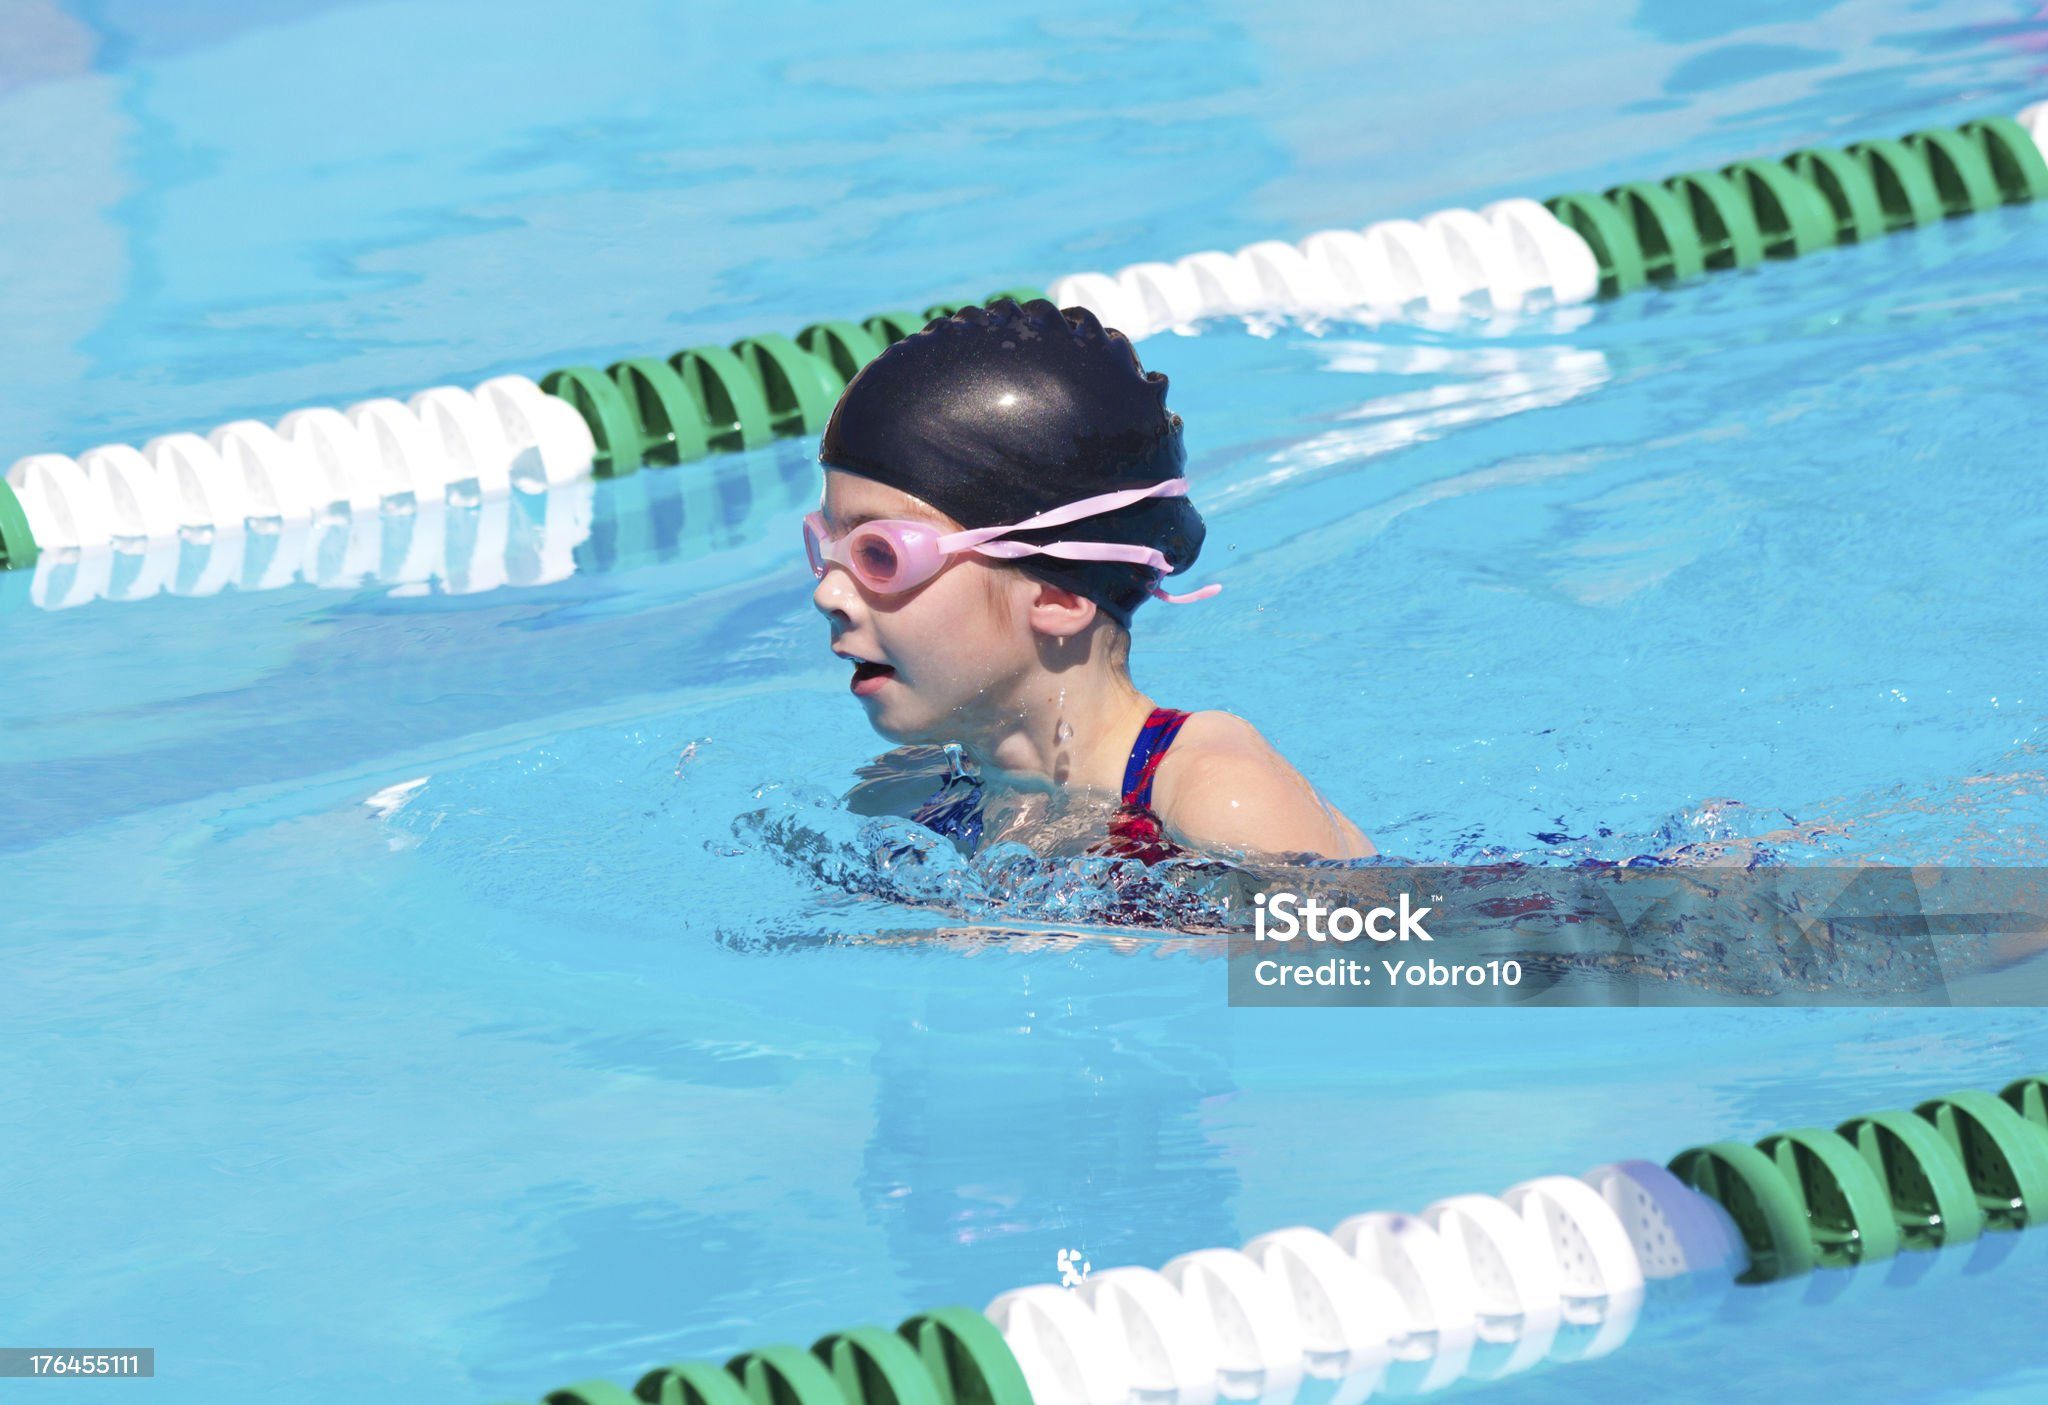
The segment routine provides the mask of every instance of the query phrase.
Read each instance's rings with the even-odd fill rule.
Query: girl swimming
[[[1374,846],[1245,720],[1223,711],[1185,712],[1159,705],[1132,684],[1127,665],[1133,611],[1148,597],[1185,605],[1217,593],[1218,585],[1173,596],[1158,581],[1193,564],[1205,530],[1187,495],[1180,417],[1165,408],[1166,377],[1143,371],[1127,339],[1084,310],[1004,300],[966,309],[890,346],[849,383],[821,439],[824,499],[803,524],[818,608],[831,624],[831,648],[852,667],[851,688],[879,734],[899,743],[946,744],[955,764],[914,818],[973,847],[1046,829],[1046,821],[1114,801],[1106,839],[1096,816],[1088,852],[1155,860],[1184,851],[1367,858]]]

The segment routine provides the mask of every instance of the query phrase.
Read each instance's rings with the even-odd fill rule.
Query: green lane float
[[[1907,1111],[1888,1111],[1851,1119],[1838,1128],[1876,1175],[1892,1208],[1894,1221],[1904,1248],[1922,1250],[1974,1241],[1984,1229],[1984,1218],[1967,1172],[1931,1123]]]
[[[1766,1137],[1756,1151],[1728,1142],[1683,1151],[1671,1164],[1673,1172],[1721,1204],[1740,1228],[1753,1257],[1747,1281],[1766,1281],[1800,1274],[1815,1266],[1839,1266],[1974,1240],[1984,1230],[2016,1230],[2048,1219],[2048,1112],[2040,1101],[2047,1080],[2024,1077],[1999,1096],[1968,1089],[1923,1102],[1912,1113],[1886,1112],[1848,1120],[1834,1133],[1807,1128]]]
[[[16,569],[33,567],[38,555],[38,547],[27,517],[13,488],[5,482],[0,482],[0,569]]]
[[[1998,1097],[1968,1089],[1924,1103],[1915,1111],[1933,1124],[1947,1146],[1962,1163],[1988,1223],[1995,1228],[2020,1228],[2048,1218],[2048,1136]]]
[[[1849,154],[1863,163],[1875,181],[1890,230],[1907,229],[1936,222],[1947,215],[1930,171],[1912,148],[1897,140],[1881,139],[1858,142],[1847,148]]]
[[[861,1327],[825,1336],[812,1348],[830,1373],[847,1405],[942,1405],[933,1377],[927,1373],[916,1351],[904,1339],[877,1327]]]
[[[2011,118],[1993,117],[1950,128],[1925,128],[1896,139],[1861,140],[1840,150],[1806,146],[1779,159],[1738,161],[1715,173],[1688,173],[1659,184],[1643,181],[1623,183],[1599,196],[1579,193],[1553,197],[1545,206],[1587,243],[1599,265],[1601,295],[1615,297],[1649,283],[1665,286],[1686,281],[1704,269],[1749,268],[1763,257],[1787,258],[2048,195],[2048,166],[2035,139]]]
[[[765,394],[729,348],[706,346],[678,351],[669,362],[705,416],[705,437],[708,447],[719,452],[737,452],[755,448],[775,437]]]
[[[1834,238],[1840,244],[1863,242],[1880,236],[1888,230],[1882,201],[1877,186],[1864,163],[1845,152],[1826,148],[1801,148],[1782,159],[1793,174],[1815,189],[1829,206],[1835,220]]]
[[[1804,1274],[1814,1267],[1818,1259],[1804,1205],[1771,1159],[1756,1148],[1737,1142],[1719,1142],[1683,1151],[1669,1163],[1669,1169],[1684,1182],[1719,1203],[1729,1213],[1748,1247],[1751,1265],[1739,1281],[1762,1282]]]
[[[598,476],[619,476],[637,469],[645,432],[616,383],[602,372],[592,367],[578,366],[551,371],[540,380],[540,389],[574,408],[588,426],[595,449],[593,467]]]
[[[834,1377],[817,1358],[794,1346],[774,1345],[742,1353],[727,1363],[727,1371],[737,1378],[750,1405],[856,1405],[842,1395]]]
[[[1676,176],[1664,184],[1684,204],[1697,234],[1705,267],[1714,270],[1750,268],[1764,259],[1764,238],[1751,207],[1728,178],[1719,172],[1699,171]]]
[[[733,1377],[722,1369],[709,1363],[689,1362],[660,1367],[648,1372],[635,1384],[634,1398],[649,1405],[750,1405],[748,1396]]]
[[[1842,1267],[1891,1257],[1900,1248],[1901,1234],[1882,1182],[1852,1144],[1836,1132],[1818,1128],[1803,1128],[1768,1136],[1757,1144],[1802,1205],[1817,1266]]]
[[[2015,1081],[2002,1091],[2001,1097],[2029,1122],[2048,1133],[2048,1077],[2027,1077]]]
[[[894,1333],[870,1325],[826,1334],[807,1351],[791,1345],[772,1345],[737,1353],[723,1367],[707,1362],[675,1363],[654,1368],[641,1376],[631,1391],[605,1380],[586,1381],[556,1390],[542,1397],[542,1405],[1033,1405],[1023,1373],[1000,1332],[982,1315],[966,1307],[949,1307],[911,1316]]]
[[[2048,161],[2027,131],[2011,118],[1994,116],[1965,123],[1957,130],[1978,144],[1989,160],[1996,181],[2006,203],[2022,203],[2048,196]]]
[[[965,1307],[947,1307],[912,1316],[901,1325],[900,1332],[912,1345],[938,1391],[942,1405],[1032,1405],[1032,1398],[1020,1366],[1000,1332],[980,1313]]]

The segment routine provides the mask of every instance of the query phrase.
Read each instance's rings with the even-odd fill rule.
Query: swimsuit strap
[[[1122,801],[1126,805],[1149,810],[1154,775],[1167,750],[1190,714],[1167,708],[1154,708],[1130,753],[1124,777]]]
[[[1178,732],[1191,714],[1167,708],[1153,709],[1127,760],[1122,799],[1124,807],[1110,823],[1113,851],[1143,858],[1148,864],[1172,851],[1156,818],[1149,813],[1154,775]],[[980,811],[981,785],[970,776],[950,776],[912,818],[941,835],[978,845],[984,824]]]

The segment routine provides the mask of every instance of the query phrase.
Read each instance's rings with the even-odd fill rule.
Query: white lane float
[[[1511,198],[1476,211],[1454,207],[1416,220],[1387,220],[1356,230],[1322,230],[1297,243],[1259,241],[1234,254],[1206,250],[1171,263],[1145,262],[1109,274],[1079,273],[1053,280],[1047,295],[1061,306],[1080,305],[1134,340],[1217,316],[1323,315],[1357,309],[1388,317],[1419,310],[1436,315],[1521,311],[1535,298],[1557,305],[1591,300],[1599,290],[1598,262],[1582,238],[1533,200]]]
[[[1035,1405],[1124,1405],[1132,1389],[1132,1367],[1123,1345],[1072,1289],[1039,1284],[1000,1294],[983,1312],[1003,1335],[1024,1374]]]
[[[1076,1290],[1106,1329],[1121,1343],[1130,1368],[1132,1390],[1180,1405],[1203,1405],[1215,1396],[1220,1367],[1218,1354],[1200,1319],[1170,1281],[1159,1272],[1145,1267],[1122,1267],[1086,1276]]]

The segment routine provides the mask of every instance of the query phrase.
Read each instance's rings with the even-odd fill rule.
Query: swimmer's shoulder
[[[1208,710],[1189,713],[1162,761],[1158,775],[1163,780],[1169,768],[1187,770],[1186,766],[1175,767],[1174,762],[1200,761],[1214,763],[1238,758],[1287,764],[1277,751],[1248,720],[1226,711]]]
[[[1154,779],[1153,806],[1170,831],[1194,842],[1268,853],[1313,853],[1335,859],[1369,857],[1378,852],[1361,830],[1319,794],[1313,785],[1246,719],[1222,710],[1191,712],[1163,758]]]
[[[1190,712],[1161,760],[1154,779],[1154,807],[1164,816],[1168,808],[1182,808],[1222,786],[1243,787],[1265,779],[1300,775],[1248,720],[1223,710]]]

